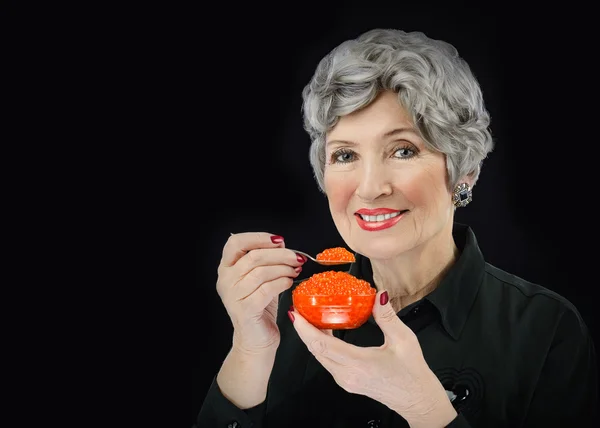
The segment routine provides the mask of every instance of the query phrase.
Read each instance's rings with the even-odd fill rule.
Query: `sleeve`
[[[595,348],[592,338],[585,324],[576,310],[572,308],[564,312],[559,322],[555,333],[553,342],[548,352],[534,391],[532,399],[529,405],[525,422],[523,426],[530,427],[543,427],[547,428],[570,427],[586,428],[598,426],[598,387],[597,364]]]
[[[198,415],[196,423],[191,428],[262,428],[262,424],[265,408],[264,402],[252,408],[243,410],[239,408],[229,401],[221,392],[215,377],[208,391]]]
[[[446,428],[471,428],[471,426],[467,420],[465,418],[462,413],[458,413],[457,417],[446,426]]]

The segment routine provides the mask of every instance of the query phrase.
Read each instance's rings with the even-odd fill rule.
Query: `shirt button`
[[[371,420],[366,424],[368,424],[367,427],[370,428],[380,428],[381,420]]]
[[[419,313],[420,311],[420,306],[416,306],[416,307],[412,309],[412,313],[415,315]]]

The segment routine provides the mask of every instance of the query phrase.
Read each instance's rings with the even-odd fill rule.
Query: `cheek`
[[[428,210],[435,210],[440,203],[450,197],[444,178],[443,171],[424,169],[422,173],[412,176],[410,180],[404,183],[403,190],[406,197],[416,206],[427,207]]]
[[[325,192],[327,196],[332,213],[345,213],[351,198],[354,193],[354,189],[351,180],[345,179],[342,174],[332,173],[325,173],[324,180]]]

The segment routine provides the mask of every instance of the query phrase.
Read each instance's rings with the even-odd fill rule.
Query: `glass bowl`
[[[295,309],[314,326],[321,329],[353,329],[359,327],[366,322],[372,313],[373,306],[375,301],[376,292],[368,294],[330,295],[316,294],[312,295],[293,293],[293,304]]]

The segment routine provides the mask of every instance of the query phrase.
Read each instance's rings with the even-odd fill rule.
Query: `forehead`
[[[370,140],[374,138],[384,138],[389,136],[390,132],[399,129],[417,134],[414,124],[410,115],[406,109],[399,102],[397,94],[390,91],[386,91],[381,93],[373,102],[364,108],[345,116],[341,117],[335,127],[327,133],[326,137],[327,143],[337,140],[345,140],[357,142],[364,140]]]

